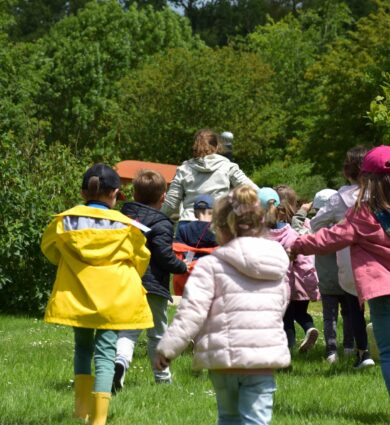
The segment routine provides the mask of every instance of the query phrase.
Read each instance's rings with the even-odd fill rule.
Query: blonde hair
[[[359,209],[363,203],[366,203],[373,212],[385,210],[390,210],[390,174],[380,174],[362,173],[360,181],[360,190],[356,204],[355,209]]]
[[[267,228],[271,229],[275,229],[279,220],[279,210],[277,206],[276,207],[275,202],[274,200],[270,200],[267,204],[267,208],[265,211],[264,223]]]
[[[241,185],[232,190],[228,195],[218,200],[213,210],[213,216],[212,221],[214,229],[219,229],[229,241],[241,236],[260,236],[263,230],[263,218],[264,214],[259,202],[256,191],[251,187],[247,185]]]
[[[207,155],[217,153],[221,153],[223,149],[222,146],[221,140],[219,135],[213,131],[209,129],[201,129],[195,134],[194,141],[192,149],[193,153],[193,158],[201,158]]]
[[[292,188],[287,185],[279,185],[273,188],[278,194],[280,198],[280,205],[277,207],[278,209],[279,218],[284,221],[291,224],[292,219],[295,214],[297,210],[297,197],[296,192]]]

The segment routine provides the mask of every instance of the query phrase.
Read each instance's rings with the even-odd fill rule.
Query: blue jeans
[[[233,374],[216,372],[211,370],[209,376],[215,389],[218,408],[218,425],[269,425],[272,418],[273,395],[276,390],[275,378],[271,375],[251,375]]]
[[[94,392],[111,392],[112,382],[114,374],[114,366],[117,336],[117,331],[98,329],[98,330],[74,327],[75,350],[74,357],[74,371],[75,375],[83,374],[92,375],[91,366],[92,359],[94,356],[95,370]]]
[[[382,373],[389,395],[390,393],[390,296],[383,296],[369,300],[368,302],[370,309],[370,315],[373,326],[374,335],[379,349]]]
[[[166,298],[153,294],[147,294],[147,300],[153,315],[154,327],[147,330],[148,346],[148,354],[156,382],[171,380],[171,373],[169,367],[166,368],[161,371],[154,369],[154,361],[156,353],[156,348],[168,326],[168,315],[167,317],[168,301]],[[121,330],[119,334],[117,343],[116,362],[122,363],[126,370],[128,369],[133,357],[135,346],[142,330]]]

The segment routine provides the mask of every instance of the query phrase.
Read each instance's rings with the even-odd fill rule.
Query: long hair
[[[229,241],[235,237],[246,236],[260,236],[264,227],[263,221],[264,213],[259,202],[256,191],[250,186],[246,185],[241,185],[232,190],[227,196],[221,198],[217,201],[213,210],[213,217],[212,221],[214,229],[220,229]]]
[[[343,166],[343,172],[345,177],[353,181],[357,181],[359,179],[361,166],[364,157],[369,149],[363,146],[357,146],[352,148],[347,151]]]
[[[360,180],[360,190],[356,204],[356,210],[361,207],[363,202],[369,206],[370,210],[374,212],[377,211],[390,210],[390,174],[380,174],[362,173]]]
[[[220,136],[211,129],[201,129],[195,134],[194,139],[193,147],[192,148],[193,158],[201,158],[207,155],[218,153],[222,153],[223,149]]]
[[[284,221],[291,224],[293,216],[294,216],[297,210],[297,196],[296,192],[292,188],[287,185],[279,185],[273,188],[278,194],[280,198],[280,205],[276,208],[278,208],[278,213],[280,221]]]

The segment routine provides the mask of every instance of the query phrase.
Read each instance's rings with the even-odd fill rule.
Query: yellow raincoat
[[[141,329],[153,327],[153,318],[147,302],[146,292],[142,285],[141,277],[145,272],[149,262],[150,253],[145,246],[145,239],[140,230],[131,225],[132,220],[117,211],[81,206],[77,206],[56,216],[44,233],[41,244],[42,251],[49,261],[58,266],[56,280],[46,309],[45,318],[46,322],[86,328],[119,330],[124,329]],[[120,222],[129,226],[118,229],[85,229],[64,231],[63,216],[84,216]]]

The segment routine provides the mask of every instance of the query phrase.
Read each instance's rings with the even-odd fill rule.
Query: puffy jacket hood
[[[221,167],[222,163],[230,163],[229,159],[221,155],[216,154],[212,154],[201,158],[194,158],[188,161],[188,165],[195,170],[202,173],[212,173]]]
[[[282,279],[288,270],[289,262],[288,256],[282,246],[277,242],[257,237],[240,237],[234,239],[225,245],[219,248],[211,254],[231,265],[241,273],[251,278],[259,280],[278,280]],[[259,255],[260,251],[263,254]]]
[[[347,186],[342,186],[338,191],[338,193],[343,201],[347,207],[348,208],[349,208],[355,205],[359,191],[358,185],[345,185]]]
[[[130,217],[135,220],[150,228],[159,223],[170,219],[160,211],[156,209],[143,204],[138,202],[129,202],[124,204],[121,210],[123,214]]]

